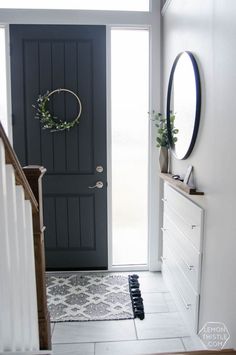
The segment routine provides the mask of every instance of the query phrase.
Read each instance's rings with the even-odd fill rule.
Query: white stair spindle
[[[28,300],[30,308],[30,337],[31,341],[30,348],[31,350],[35,350],[39,349],[39,342],[38,325],[37,302],[36,288],[35,267],[34,250],[33,237],[32,214],[32,209],[30,201],[25,201],[25,206],[26,228],[27,247],[28,261],[28,270],[27,268],[28,276],[29,291]]]
[[[30,315],[29,314],[29,309],[28,305],[26,301],[28,297],[29,293],[29,286],[27,280],[28,256],[26,250],[27,246],[26,241],[26,229],[24,195],[24,191],[22,186],[16,186],[17,215],[17,222],[19,242],[19,250],[21,269],[21,286],[20,290],[21,306],[21,318],[23,322],[23,329],[22,342],[24,350],[30,350],[29,347],[30,340],[29,333],[30,320],[29,319]]]
[[[11,308],[10,300],[9,296],[10,292],[10,285],[11,269],[10,254],[8,236],[7,213],[7,201],[6,180],[5,157],[5,151],[3,143],[0,138],[0,199],[1,203],[0,210],[0,272],[0,305],[1,309],[0,320],[0,351],[4,351],[11,350],[12,344],[11,322],[9,309]]]
[[[8,230],[10,253],[12,270],[11,271],[11,292],[10,296],[11,300],[11,308],[9,311],[11,312],[12,332],[12,342],[13,349],[22,350],[22,323],[20,309],[21,305],[21,301],[18,295],[20,294],[21,284],[20,259],[19,261],[19,239],[17,227],[16,195],[15,176],[14,170],[12,165],[6,165],[6,171],[7,193],[8,215]]]

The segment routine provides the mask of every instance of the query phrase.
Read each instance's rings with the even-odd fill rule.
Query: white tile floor
[[[139,272],[140,278],[140,287],[144,301],[145,317],[142,321],[138,319],[130,320],[108,321],[80,322],[72,322],[52,324],[52,331],[53,355],[122,355],[152,354],[160,352],[164,352],[194,350],[202,349],[202,346],[196,338],[191,337],[178,311],[168,290],[163,281],[161,273],[145,272]]]

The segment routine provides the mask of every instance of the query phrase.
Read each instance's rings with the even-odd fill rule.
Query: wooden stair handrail
[[[15,171],[15,177],[17,186],[18,185],[22,185],[24,189],[25,199],[30,200],[32,207],[33,213],[34,213],[38,211],[38,203],[31,188],[25,175],[18,159],[12,147],[1,123],[0,121],[0,138],[2,139],[5,149],[5,158],[6,164],[11,164],[13,167]]]

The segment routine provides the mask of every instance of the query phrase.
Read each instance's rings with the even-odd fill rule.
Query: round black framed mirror
[[[191,52],[185,51],[187,52],[181,52],[176,58],[173,64],[171,71],[168,85],[167,100],[167,121],[168,133],[172,152],[177,159],[184,159],[188,158],[192,151],[195,143],[199,127],[201,106],[201,97],[200,76],[196,60]],[[179,131],[175,136],[175,143],[172,134],[173,127],[171,121],[171,116],[174,117],[174,127]]]

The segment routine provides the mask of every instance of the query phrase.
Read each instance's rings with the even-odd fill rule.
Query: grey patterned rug
[[[107,320],[130,319],[134,318],[129,288],[128,276],[112,273],[76,273],[72,274],[59,274],[47,275],[46,279],[47,287],[48,306],[52,322],[83,321]]]

